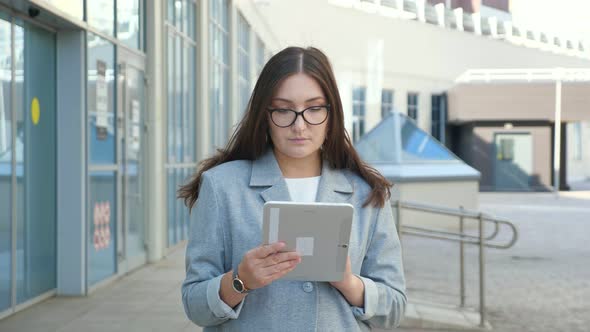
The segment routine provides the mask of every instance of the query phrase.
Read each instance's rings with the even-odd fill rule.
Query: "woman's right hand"
[[[299,252],[278,252],[285,247],[285,242],[276,242],[271,244],[257,247],[252,249],[245,254],[238,267],[238,275],[244,284],[246,288],[251,290],[267,286],[276,280],[281,278],[294,269],[301,262],[301,258]]]

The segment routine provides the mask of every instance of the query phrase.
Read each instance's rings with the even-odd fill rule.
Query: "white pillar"
[[[554,158],[553,162],[554,180],[554,192],[557,193],[559,192],[560,177],[560,166],[561,168],[560,158],[561,150],[560,152],[561,144],[561,99],[562,87],[561,74],[559,68],[557,71],[557,78],[555,86],[555,111],[554,134]]]
[[[423,22],[425,22],[426,21],[425,16],[425,4],[426,0],[415,0],[416,6],[416,12],[418,20],[418,21]]]
[[[490,17],[488,18],[488,22],[490,29],[490,34],[493,38],[497,38],[498,34],[497,30],[498,20],[496,17]]]
[[[437,22],[439,26],[444,27],[445,27],[445,5],[441,3],[439,3],[434,6],[437,17]]]
[[[200,74],[197,77],[198,81],[197,88],[198,89],[196,106],[197,106],[196,126],[197,134],[197,161],[204,160],[209,154],[209,148],[212,144],[210,131],[215,130],[210,125],[209,98],[209,77],[211,69],[209,66],[209,50],[210,40],[209,33],[210,25],[208,1],[198,1],[198,12],[199,16],[197,20],[198,28],[198,36],[199,44],[197,48],[198,56],[197,72]]]
[[[482,34],[481,23],[481,14],[479,13],[472,13],[471,15],[473,24],[474,32],[475,34],[480,35]]]
[[[163,95],[167,92],[164,71],[167,67],[165,63],[166,43],[166,30],[164,24],[164,6],[162,1],[146,1],[146,36],[149,41],[146,46],[146,53],[147,65],[146,72],[148,79],[147,93],[149,101],[147,105],[147,114],[149,130],[148,135],[147,179],[146,183],[148,208],[147,221],[147,253],[149,262],[159,261],[165,254],[167,243],[166,192],[166,173],[164,168],[166,133],[165,129],[166,123],[163,110],[167,107]]]
[[[456,24],[456,29],[460,31],[464,31],[463,14],[463,9],[464,8],[460,7],[453,10],[454,15]]]

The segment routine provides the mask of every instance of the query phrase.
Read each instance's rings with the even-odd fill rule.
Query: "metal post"
[[[16,98],[17,100],[16,87],[16,66],[15,33],[16,22],[13,16],[11,19],[11,34],[10,38],[11,56],[11,98],[10,102],[11,112],[11,184],[11,311],[14,312],[17,304],[17,220],[18,216],[17,193],[17,158],[16,151],[17,113]],[[22,74],[24,87],[24,78],[25,74],[23,70]]]
[[[555,110],[554,133],[554,158],[553,162],[554,180],[554,191],[557,195],[559,193],[561,158],[560,159],[561,150],[561,105],[562,87],[561,74],[559,70],[557,70],[556,73],[558,77],[557,78],[555,88]]]
[[[460,219],[460,229],[459,227],[461,237],[460,248],[460,301],[460,306],[463,307],[465,306],[465,282],[464,247],[463,237],[464,233],[464,216],[461,216]],[[463,210],[463,208],[461,205],[460,209]]]
[[[480,297],[480,326],[483,327],[485,326],[485,272],[484,261],[485,257],[484,252],[485,247],[484,240],[484,223],[483,214],[480,213],[478,218],[479,220],[479,265]]]
[[[399,237],[401,234],[401,211],[400,213],[401,208],[401,204],[400,200],[397,200],[396,203],[396,223],[398,235]]]
[[[401,229],[402,225],[401,216],[401,209],[402,205],[401,204],[401,200],[397,200],[396,203],[396,223],[398,236],[400,244],[400,247],[402,247],[402,234]]]

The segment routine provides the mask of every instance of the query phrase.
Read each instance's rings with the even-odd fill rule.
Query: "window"
[[[408,93],[407,98],[408,116],[413,119],[417,122],[418,120],[418,93]]]
[[[392,112],[394,108],[393,103],[393,97],[394,93],[393,90],[382,89],[381,108],[381,119],[385,118],[388,114]]]
[[[352,138],[355,143],[358,139],[364,135],[365,129],[365,103],[366,87],[354,87],[353,90],[353,133]]]
[[[241,14],[238,17],[238,26],[239,30],[238,37],[238,55],[239,63],[238,61],[239,89],[239,112],[241,113],[245,112],[251,91],[250,90],[250,27],[248,23]]]
[[[143,37],[141,33],[143,29],[143,23],[141,19],[143,8],[143,1],[135,0],[129,0],[125,1],[117,1],[117,38],[123,42],[126,46],[137,49],[141,49],[141,40]]]
[[[577,122],[573,123],[573,159],[578,161],[582,160],[582,150],[583,152],[582,145],[582,123],[580,122]]]
[[[209,38],[210,60],[210,79],[209,83],[210,91],[209,101],[210,121],[210,136],[212,144],[210,146],[210,152],[213,153],[216,148],[221,148],[226,144],[229,134],[228,118],[229,116],[229,23],[228,21],[229,9],[227,0],[209,0],[210,34]]]
[[[445,142],[446,111],[446,97],[445,93],[440,95],[431,95],[431,132],[432,136],[444,144]]]
[[[257,51],[256,58],[256,75],[259,76],[265,64],[266,60],[266,51],[265,46],[261,39],[258,36],[256,39],[256,47]]]
[[[168,235],[168,245],[171,246],[185,239],[188,231],[189,217],[187,209],[175,198],[178,187],[186,182],[196,166],[196,137],[195,133],[196,121],[196,100],[195,96],[196,84],[196,72],[195,67],[196,61],[195,18],[196,1],[188,0],[182,2],[178,1],[167,7],[168,11],[165,25],[167,29],[166,42],[166,57],[167,111],[166,115],[167,125],[167,132],[166,137],[167,147],[165,168],[166,172],[168,201],[167,205]]]

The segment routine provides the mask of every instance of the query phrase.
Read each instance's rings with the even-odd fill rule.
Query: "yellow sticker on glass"
[[[34,97],[31,103],[31,116],[33,124],[36,125],[38,124],[40,116],[40,109],[39,100],[35,97]]]

